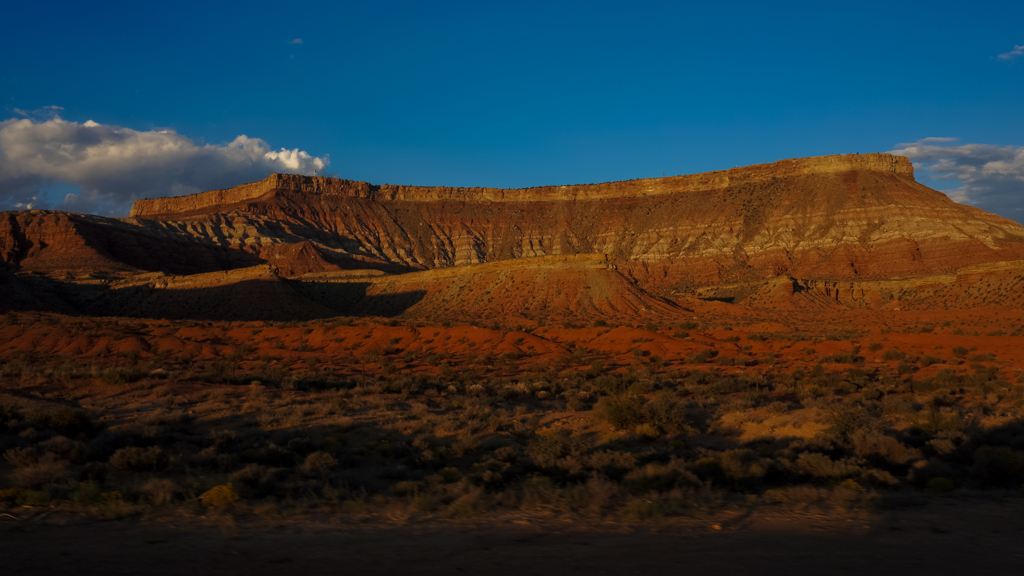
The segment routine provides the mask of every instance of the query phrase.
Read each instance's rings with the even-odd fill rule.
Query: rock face
[[[14,270],[73,276],[100,273],[126,273],[144,271],[163,271],[175,274],[186,274],[256,265],[262,261],[256,255],[232,249],[227,245],[159,227],[147,227],[129,221],[56,211],[31,210],[0,213],[0,263]]]
[[[951,201],[945,195],[916,183],[908,159],[879,153],[798,159],[703,174],[592,185],[548,187],[517,190],[375,186],[363,182],[276,174],[261,182],[187,197],[138,201],[132,211],[132,218],[227,246],[243,247],[308,240],[337,258],[362,257],[416,269],[448,267],[527,257],[587,253],[606,253],[644,284],[665,291],[786,274],[803,278],[881,278],[949,272],[968,264],[1017,258],[1024,253],[1024,228],[1010,221]]]
[[[283,174],[274,174],[262,181],[224,190],[217,190],[180,197],[138,200],[133,206],[130,216],[140,218],[174,218],[217,211],[252,201],[265,200],[279,192],[290,192],[308,196],[338,196],[385,201],[431,202],[446,201],[479,202],[530,202],[596,200],[665,195],[682,192],[716,190],[765,180],[813,174],[825,174],[864,170],[913,176],[913,167],[907,158],[881,154],[827,156],[788,160],[700,174],[585,185],[552,186],[518,189],[431,187],[391,185],[374,185],[364,182]]]
[[[949,275],[966,266],[1024,259],[1024,226],[959,203],[916,182],[908,159],[882,153],[796,159],[701,174],[590,185],[552,186],[518,190],[380,185],[345,180],[276,174],[260,182],[183,197],[137,201],[128,219],[110,219],[46,211],[0,213],[0,258],[12,270],[74,275],[98,270],[113,273],[159,271],[169,274],[198,274],[266,264],[279,276],[292,278],[358,268],[403,273],[523,259],[523,265],[547,266],[545,257],[600,254],[608,259],[609,285],[632,286],[644,293],[635,300],[713,296],[717,286],[747,286],[728,299],[775,307],[815,305],[881,306],[897,297],[891,286],[882,289],[864,282]],[[451,288],[427,287],[418,273],[416,294],[467,294],[461,280],[434,279]],[[370,291],[387,289],[378,281]],[[501,309],[493,303],[479,309]]]

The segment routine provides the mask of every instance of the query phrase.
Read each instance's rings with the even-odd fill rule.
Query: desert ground
[[[820,314],[754,317],[715,301],[699,323],[589,326],[438,326],[390,321],[216,322],[77,317],[31,312],[6,314],[0,329],[6,457],[0,469],[12,486],[0,492],[2,545],[8,566],[47,573],[330,572],[342,565],[355,573],[480,571],[669,573],[684,565],[702,573],[843,571],[971,568],[1013,572],[1021,528],[1021,369],[1021,317],[1002,310],[959,312],[845,312],[823,321]]]
[[[850,573],[904,574],[908,572],[1014,574],[1020,573],[1021,503],[1000,498],[960,496],[914,503],[906,507],[876,512],[758,511],[667,523],[631,525],[609,522],[588,523],[585,518],[521,515],[493,520],[414,524],[367,522],[310,517],[249,521],[214,518],[171,517],[104,522],[53,516],[28,522],[0,519],[5,533],[0,542],[6,568],[17,573],[76,574],[339,574],[440,574],[463,573],[520,574],[524,571],[542,574],[795,574]]]
[[[5,569],[30,573],[446,573],[453,572],[760,573],[1018,571],[1024,469],[1024,226],[953,201],[915,181],[907,158],[871,154],[799,159],[699,175],[519,190],[406,187],[278,174],[259,182],[178,198],[138,201],[129,219],[30,209],[0,214],[0,553]]]

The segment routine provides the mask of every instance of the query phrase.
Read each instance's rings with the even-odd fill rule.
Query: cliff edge
[[[634,198],[719,189],[746,184],[754,184],[773,179],[808,175],[863,171],[903,175],[913,180],[913,167],[908,158],[882,153],[821,156],[786,160],[698,174],[581,185],[549,186],[517,189],[441,187],[390,185],[375,185],[361,181],[287,174],[274,174],[263,180],[223,190],[215,190],[186,196],[137,200],[131,209],[130,217],[144,219],[166,219],[218,211],[237,204],[265,200],[280,192],[362,198],[378,201],[432,202],[450,200],[466,202],[521,202],[594,200],[618,198]]]

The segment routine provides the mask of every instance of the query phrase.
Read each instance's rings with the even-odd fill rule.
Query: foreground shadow
[[[368,294],[369,282],[319,284],[275,279],[253,279],[217,286],[181,289],[163,289],[149,285],[114,287],[107,285],[54,282],[54,293],[80,314],[96,316],[115,316],[158,319],[184,319],[218,321],[299,321],[347,316],[354,317],[396,317],[423,299],[425,292],[415,291],[380,295]]]

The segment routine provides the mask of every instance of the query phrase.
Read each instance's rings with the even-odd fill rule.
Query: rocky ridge
[[[187,276],[268,264],[277,277],[298,279],[291,286],[312,302],[324,302],[309,282],[350,283],[344,270],[374,270],[385,276],[369,284],[362,298],[406,288],[420,300],[398,305],[400,310],[437,310],[432,299],[473,299],[473,284],[479,293],[504,293],[481,264],[492,263],[526,279],[529,268],[552,268],[554,258],[596,254],[606,260],[605,271],[590,280],[636,296],[646,304],[606,306],[593,299],[593,314],[655,309],[657,302],[715,299],[773,308],[813,306],[880,307],[909,298],[903,287],[918,294],[924,277],[955,277],[966,266],[1024,260],[1024,226],[956,202],[916,182],[908,159],[880,153],[796,159],[702,174],[589,185],[555,186],[516,190],[380,185],[337,179],[276,174],[260,182],[183,197],[137,201],[128,219],[113,219],[39,210],[0,214],[0,256],[10,269],[74,279],[108,273],[119,277],[144,272]],[[522,305],[538,314],[561,296],[552,293],[543,303],[507,305],[479,302],[471,308],[503,315]],[[577,266],[538,281],[585,285],[568,277],[594,276]],[[442,270],[471,266],[472,274],[445,275]]]
[[[600,184],[513,190],[379,186],[345,180],[279,175],[234,189],[177,198],[139,201],[133,210],[134,220],[146,226],[191,235],[216,244],[258,251],[267,245],[307,240],[336,259],[361,258],[417,269],[429,269],[548,255],[602,253],[627,266],[636,280],[666,290],[789,274],[809,278],[880,278],[949,272],[974,262],[1007,260],[1023,255],[1024,228],[1010,221],[957,203],[913,180],[913,168],[906,158],[875,154],[798,159],[696,175]]]
[[[864,170],[913,176],[913,167],[907,158],[882,154],[842,155],[782,160],[777,162],[697,174],[583,185],[549,186],[519,189],[476,188],[379,185],[341,179],[275,173],[263,181],[241,185],[231,189],[211,191],[178,197],[139,200],[132,207],[130,217],[147,219],[174,219],[178,217],[211,212],[223,212],[226,208],[247,202],[265,200],[279,192],[367,199],[378,201],[436,202],[441,201],[485,202],[536,202],[610,199],[653,196],[693,191],[715,190],[772,179],[792,177],[811,174],[825,174]]]

